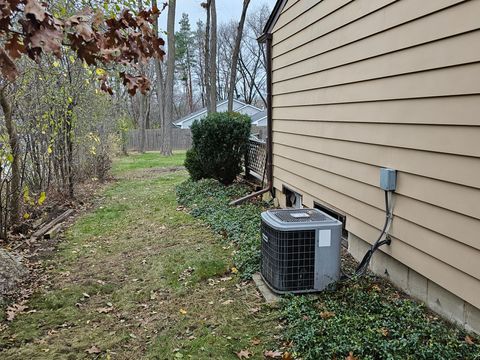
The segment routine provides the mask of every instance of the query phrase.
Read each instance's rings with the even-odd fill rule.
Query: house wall
[[[422,290],[439,288],[436,304],[445,304],[440,309],[427,302],[433,308],[470,329],[480,331],[480,321],[466,319],[480,319],[480,44],[480,0],[399,0],[289,0],[273,29],[272,67],[273,147],[274,184],[282,204],[282,185],[302,193],[306,207],[318,202],[346,215],[346,227],[350,234],[350,250],[358,259],[364,254],[363,242],[373,243],[384,222],[383,191],[378,187],[380,167],[390,167],[398,170],[398,186],[395,197],[391,246],[382,248],[383,254],[376,255],[376,272],[388,273],[400,287],[410,271],[434,285],[419,285],[408,291],[422,300]]]

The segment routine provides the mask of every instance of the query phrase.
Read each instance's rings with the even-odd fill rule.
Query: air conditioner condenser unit
[[[261,238],[261,275],[269,287],[276,293],[301,293],[322,291],[340,278],[340,254],[342,223],[336,219],[317,209],[286,209],[282,210],[270,210],[262,213]]]

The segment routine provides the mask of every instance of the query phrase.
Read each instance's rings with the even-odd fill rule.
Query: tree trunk
[[[193,111],[193,92],[192,75],[192,71],[191,67],[190,60],[188,60],[187,66],[188,74],[189,97],[188,100],[189,112],[192,113]],[[187,59],[189,59],[190,59],[190,52],[188,48],[187,50]]]
[[[250,0],[244,0],[242,12],[240,20],[238,25],[236,38],[234,50],[232,56],[232,66],[230,76],[230,80],[228,94],[228,110],[229,112],[233,111],[233,105],[235,85],[236,84],[237,68],[240,50],[243,33],[244,25],[246,17],[247,10],[250,2]]]
[[[10,225],[14,225],[18,223],[20,216],[20,196],[21,192],[20,185],[20,152],[18,140],[18,136],[14,122],[11,105],[8,101],[7,96],[5,93],[5,88],[0,89],[0,105],[2,108],[5,120],[5,124],[9,140],[9,144],[12,152],[11,174],[10,191],[11,189],[10,208]]]
[[[168,8],[167,33],[167,41],[168,45],[167,58],[167,70],[165,92],[165,114],[162,133],[163,137],[162,142],[162,154],[166,156],[172,156],[172,147],[171,140],[172,134],[173,110],[173,93],[174,83],[175,61],[175,18],[176,0],[170,0]]]
[[[165,85],[163,75],[162,65],[160,60],[155,60],[155,68],[157,84],[156,91],[157,89],[157,96],[159,115],[158,124],[161,126],[163,134],[164,114],[164,99],[163,97],[165,93]],[[157,38],[159,34],[158,16],[154,24],[154,31]],[[152,0],[152,5],[157,8],[157,0]]]
[[[73,153],[73,141],[74,135],[73,130],[73,126],[72,122],[73,120],[71,115],[73,111],[73,105],[69,104],[67,113],[69,114],[66,119],[66,128],[67,162],[68,184],[68,188],[69,196],[72,200],[74,197],[74,184]]]
[[[159,115],[158,123],[159,123],[162,128],[163,126],[165,115],[165,104],[164,100],[165,90],[165,84],[163,74],[162,64],[160,60],[156,60],[155,63],[155,69],[157,77],[157,96]]]
[[[205,49],[204,53],[205,57],[205,73],[204,77],[205,83],[205,97],[207,110],[208,114],[213,112],[211,105],[210,96],[211,83],[210,60],[210,35],[211,11],[210,13],[211,0],[206,1],[206,9],[207,13],[205,33]]]
[[[140,134],[140,143],[139,145],[140,149],[139,149],[141,154],[145,153],[146,127],[145,111],[145,107],[144,100],[145,96],[143,94],[139,93],[137,96],[137,98],[139,106],[139,116],[138,118]]]
[[[210,4],[211,20],[211,28],[210,51],[210,104],[212,112],[216,112],[217,108],[217,86],[216,82],[217,76],[217,23],[216,4],[215,0],[211,0]]]
[[[140,153],[145,153],[146,131],[147,120],[146,117],[147,116],[146,111],[146,96],[140,92],[138,93],[139,111],[139,119],[138,117],[140,132]],[[138,0],[137,3],[139,11],[143,9],[143,0]],[[145,70],[144,66],[140,62],[140,72],[143,76],[145,74]]]

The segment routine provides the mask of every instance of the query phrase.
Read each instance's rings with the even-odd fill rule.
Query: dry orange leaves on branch
[[[47,10],[49,4],[36,0],[0,0],[0,39],[4,46],[0,48],[0,61],[1,73],[6,79],[13,81],[18,75],[18,71],[15,61],[23,55],[37,61],[42,54],[52,54],[57,57],[61,56],[62,46],[68,47],[75,51],[78,57],[89,65],[106,64],[114,63],[135,66],[151,58],[163,59],[164,53],[163,47],[164,41],[156,35],[153,25],[161,11],[156,7],[133,14],[126,8],[116,17],[105,19],[101,11],[94,12],[88,9],[66,19],[60,19],[54,16]],[[120,75],[130,94],[134,95],[138,90],[145,94],[150,88],[150,81],[144,76],[136,76],[131,74],[121,73]],[[106,76],[100,76],[102,91],[113,92],[108,85]]]

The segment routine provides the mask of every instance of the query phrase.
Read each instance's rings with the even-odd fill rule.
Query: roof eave
[[[266,42],[267,38],[271,35],[273,28],[278,20],[279,16],[287,2],[287,0],[277,0],[277,1],[268,20],[263,30],[263,34],[256,40],[261,43],[262,43]]]

